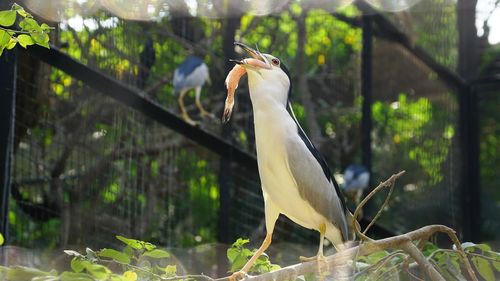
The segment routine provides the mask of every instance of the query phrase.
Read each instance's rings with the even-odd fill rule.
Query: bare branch
[[[395,181],[401,176],[406,172],[401,170],[399,173],[393,175],[385,181],[380,183],[377,187],[366,196],[357,207],[353,215],[356,222],[361,210],[372,197],[383,188],[389,186],[390,190],[388,195],[384,203],[380,209],[377,213],[374,219],[372,220],[363,233],[361,233],[360,229],[358,224],[354,224],[354,228],[357,236],[362,240],[371,241],[374,240],[364,234],[367,232],[367,231],[375,222],[379,217],[381,213],[389,201],[390,196],[391,196]]]
[[[411,241],[407,241],[407,242],[403,244],[401,248],[405,250],[419,265],[421,269],[423,269],[425,273],[429,276],[431,280],[436,281],[445,281],[445,280],[432,264],[427,260],[423,254]]]

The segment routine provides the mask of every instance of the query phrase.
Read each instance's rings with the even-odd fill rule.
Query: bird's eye
[[[271,61],[273,65],[278,66],[280,62],[279,61],[279,60],[275,58],[274,57]]]

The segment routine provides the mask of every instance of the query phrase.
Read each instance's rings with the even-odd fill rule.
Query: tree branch
[[[380,216],[385,207],[388,203],[394,187],[395,181],[406,172],[401,170],[399,173],[393,175],[385,181],[380,183],[377,187],[366,196],[357,207],[353,215],[354,221],[358,221],[358,217],[362,209],[371,198],[378,192],[383,188],[389,186],[390,190],[386,199],[374,218],[362,233],[359,227],[359,224],[354,224],[354,228],[357,236],[362,240],[369,241],[373,241],[373,239],[365,235],[367,231],[375,222]]]

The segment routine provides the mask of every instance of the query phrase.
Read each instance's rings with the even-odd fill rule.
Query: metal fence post
[[[8,51],[6,49],[0,57],[0,69],[2,74],[0,76],[0,179],[1,189],[0,198],[1,202],[0,215],[0,233],[2,233],[7,243],[8,239],[8,223],[9,201],[11,186],[11,169],[13,154],[14,135],[15,113],[16,70],[16,49]]]
[[[461,166],[460,186],[462,227],[462,240],[467,241],[478,242],[481,238],[481,213],[480,194],[479,145],[479,118],[477,92],[473,90],[470,86],[459,88],[459,130]]]
[[[371,106],[372,108],[372,47],[373,41],[372,20],[370,15],[362,15],[362,55],[361,78],[361,93],[363,97],[361,127],[361,131],[362,161],[363,165],[369,170],[371,175],[372,170],[371,163],[372,163],[371,146],[372,115]],[[368,194],[371,190],[365,190]]]

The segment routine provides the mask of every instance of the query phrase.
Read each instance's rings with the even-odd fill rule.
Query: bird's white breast
[[[288,165],[286,146],[286,142],[293,138],[300,138],[297,131],[297,127],[294,121],[288,113],[283,105],[279,104],[275,99],[261,96],[259,97],[252,96],[252,100],[254,111],[254,119],[258,166],[261,179],[264,196],[279,208],[282,213],[297,223],[305,227],[315,229],[326,219],[313,209],[311,205],[301,197],[295,181]],[[264,94],[267,92],[261,90],[257,93]]]

